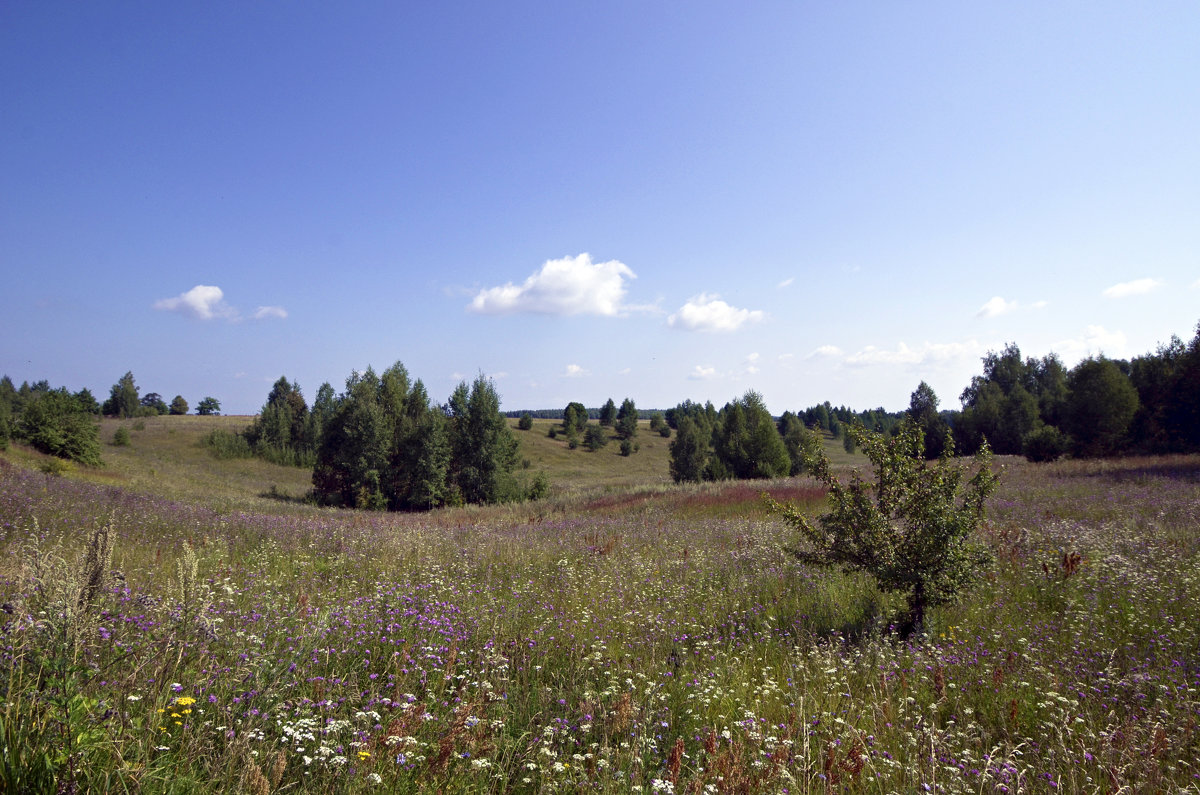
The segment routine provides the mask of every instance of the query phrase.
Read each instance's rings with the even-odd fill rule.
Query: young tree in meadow
[[[778,431],[782,440],[790,462],[788,474],[796,477],[804,472],[805,461],[815,457],[822,448],[823,443],[819,433],[805,427],[799,416],[790,411],[785,411],[777,423]]]
[[[524,412],[519,419],[517,426],[519,430],[525,430],[523,431],[531,430],[533,426],[533,420],[532,415],[528,412]]]
[[[601,426],[608,427],[612,427],[617,419],[617,408],[612,398],[609,398],[599,411],[599,422]]]
[[[582,433],[588,421],[588,416],[586,408],[581,402],[571,402],[565,407],[563,415],[563,420],[564,430],[568,436],[574,434]]]
[[[324,382],[318,389],[309,413],[309,426],[307,430],[308,438],[312,440],[314,447],[319,446],[325,426],[333,416],[337,409],[337,397],[333,388],[328,382]]]
[[[992,561],[988,549],[974,537],[984,517],[986,500],[996,487],[997,477],[990,469],[990,453],[986,444],[976,456],[968,479],[968,468],[950,459],[949,453],[935,463],[927,463],[920,429],[910,419],[901,424],[896,435],[890,438],[852,426],[847,429],[870,460],[875,474],[869,481],[854,471],[848,483],[836,477],[823,453],[809,464],[810,471],[829,487],[829,511],[814,523],[794,505],[783,505],[768,499],[773,511],[800,534],[801,545],[787,551],[808,564],[839,567],[848,572],[863,571],[873,576],[882,591],[905,593],[908,609],[899,626],[902,638],[922,631],[928,609],[952,602],[979,579]]]
[[[139,401],[138,390],[132,372],[127,372],[111,387],[109,399],[105,403],[103,407],[104,414],[121,418],[127,418],[135,416],[139,407]]]
[[[627,397],[623,401],[616,417],[615,428],[618,437],[622,439],[633,439],[637,434],[638,412],[633,400]]]
[[[601,425],[588,425],[584,433],[583,442],[584,446],[591,452],[595,452],[607,445],[609,440],[607,432]]]
[[[169,415],[184,415],[188,414],[190,408],[186,400],[180,395],[176,395],[169,406]]]
[[[657,433],[664,438],[670,438],[670,428],[666,421],[662,412],[656,411],[651,414],[649,424],[650,432]]]

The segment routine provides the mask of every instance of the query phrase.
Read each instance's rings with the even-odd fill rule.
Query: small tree
[[[127,372],[111,387],[110,396],[102,408],[103,414],[125,418],[132,417],[136,414],[139,407],[139,392],[132,372]]]
[[[974,460],[974,474],[964,483],[967,467],[952,461],[952,442],[938,463],[925,463],[922,432],[911,420],[904,421],[891,439],[855,426],[847,427],[875,469],[874,481],[864,481],[856,471],[847,485],[834,476],[823,452],[806,467],[829,487],[830,511],[813,524],[793,505],[782,505],[767,498],[770,507],[803,536],[805,548],[787,550],[803,562],[872,574],[882,592],[905,592],[909,606],[900,629],[903,638],[922,630],[927,608],[955,601],[961,592],[974,583],[992,560],[988,550],[971,538],[984,516],[986,498],[994,491],[998,478],[990,469],[990,452],[985,444]]]
[[[589,425],[585,429],[583,444],[590,452],[595,452],[606,446],[609,440],[607,433],[600,425]]]
[[[162,415],[167,413],[169,408],[160,394],[156,392],[151,392],[143,396],[140,400],[140,408],[139,415],[143,414],[149,416]]]
[[[180,395],[176,395],[172,401],[169,408],[169,415],[186,415],[190,408],[188,402]]]
[[[576,433],[582,432],[588,421],[587,409],[582,403],[573,401],[566,406],[563,415],[563,421],[564,431],[570,436],[573,431]]]
[[[599,421],[600,425],[607,427],[613,426],[617,417],[617,408],[612,398],[609,398],[599,411]]]
[[[530,430],[533,426],[533,421],[531,413],[524,412],[519,419],[517,427],[521,430]]]
[[[201,400],[197,406],[197,414],[207,416],[215,416],[220,414],[220,402],[215,398],[207,396]]]
[[[633,400],[629,398],[624,398],[616,417],[615,427],[618,437],[622,439],[631,439],[637,435],[638,412]]]

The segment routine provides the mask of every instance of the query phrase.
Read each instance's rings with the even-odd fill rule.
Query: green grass
[[[983,536],[998,564],[963,602],[933,610],[926,638],[903,644],[887,632],[887,617],[899,604],[864,577],[808,568],[782,551],[791,542],[786,525],[763,513],[759,489],[820,511],[821,493],[810,480],[674,485],[665,476],[665,440],[626,459],[612,445],[595,454],[545,438],[545,425],[517,434],[532,468],[546,468],[558,491],[543,503],[390,514],[317,509],[256,496],[271,484],[307,484],[307,473],[253,461],[219,461],[197,444],[204,432],[245,418],[159,418],[132,432],[130,448],[104,447],[105,469],[74,468],[61,478],[37,472],[40,458],[17,444],[0,460],[0,699],[0,791],[233,792],[864,792],[1178,792],[1200,788],[1200,679],[1195,656],[1200,644],[1200,457],[1036,464],[1007,459]],[[97,525],[110,524],[116,578],[90,592],[86,555]]]

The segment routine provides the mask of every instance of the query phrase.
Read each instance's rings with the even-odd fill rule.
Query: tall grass
[[[584,492],[539,504],[392,516],[308,509],[283,515],[216,508],[0,467],[0,599],[12,610],[0,614],[5,783],[8,790],[179,791],[647,792],[895,792],[1175,791],[1200,789],[1200,538],[1200,468],[1194,458],[1007,466],[986,533],[1000,560],[990,580],[961,604],[932,612],[929,635],[913,643],[897,642],[885,622],[895,607],[865,579],[805,568],[781,550],[790,540],[741,484]],[[820,493],[806,481],[778,481],[767,488],[820,510]]]

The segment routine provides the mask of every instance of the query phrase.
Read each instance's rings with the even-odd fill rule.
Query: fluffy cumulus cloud
[[[693,380],[710,380],[717,377],[716,367],[696,365],[688,377]]]
[[[1149,293],[1164,284],[1161,280],[1150,278],[1145,278],[1116,284],[1104,290],[1103,295],[1109,298],[1122,298]]]
[[[156,310],[176,312],[201,320],[225,319],[231,322],[238,322],[241,318],[239,311],[225,302],[223,290],[217,286],[205,285],[198,285],[176,297],[157,300],[153,306]],[[259,306],[251,316],[257,320],[286,318],[289,313],[281,306]]]
[[[1120,330],[1110,331],[1099,325],[1088,325],[1079,336],[1070,339],[1058,341],[1052,346],[1053,350],[1061,355],[1067,362],[1087,356],[1103,354],[1109,356],[1121,357],[1126,355],[1128,344],[1127,336]]]
[[[748,323],[758,323],[766,317],[762,311],[737,308],[730,305],[714,294],[703,293],[692,298],[675,313],[669,316],[667,321],[669,326],[690,331],[721,332],[733,332]]]
[[[568,364],[564,373],[564,377],[576,378],[585,376],[589,374],[589,371],[577,364]]]
[[[176,297],[161,299],[154,303],[154,309],[177,312],[202,320],[208,320],[221,317],[231,318],[236,315],[235,311],[224,302],[224,294],[220,287],[207,285],[198,285]]]
[[[613,260],[594,264],[589,254],[584,253],[577,256],[548,261],[520,285],[511,283],[482,290],[475,295],[468,308],[473,312],[484,314],[532,313],[554,315],[589,315],[610,316],[619,315],[625,308],[623,302],[626,292],[626,280],[637,277],[626,264]]]

